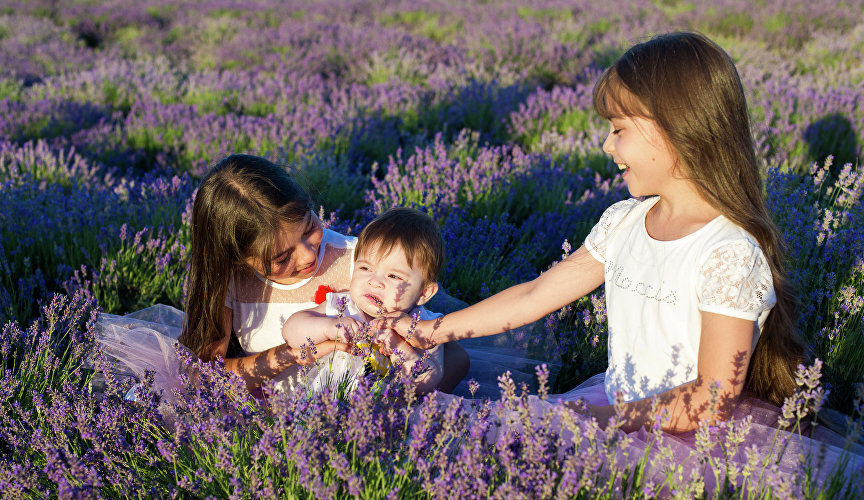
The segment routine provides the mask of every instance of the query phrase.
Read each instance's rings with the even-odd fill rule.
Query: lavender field
[[[646,498],[657,496],[864,498],[861,478],[836,473],[833,481],[781,477],[767,461],[741,471],[722,459],[737,453],[734,426],[706,429],[697,473],[665,457],[636,462],[616,452],[625,446],[595,428],[576,447],[541,421],[487,442],[490,406],[478,400],[473,418],[455,406],[421,405],[397,380],[383,387],[367,380],[345,398],[280,395],[261,402],[218,366],[200,365],[201,377],[178,402],[165,403],[145,379],[134,402],[124,397],[133,381],[115,379],[92,342],[97,311],[125,314],[159,303],[182,308],[192,199],[203,171],[228,153],[252,153],[290,166],[321,207],[321,218],[333,229],[353,235],[383,209],[396,205],[419,206],[440,221],[448,253],[440,284],[450,295],[470,303],[538,274],[560,258],[565,240],[577,247],[607,206],[629,194],[601,145],[609,127],[591,109],[591,89],[598,74],[633,43],[672,29],[700,30],[723,46],[737,63],[748,97],[769,207],[787,241],[790,274],[801,301],[798,327],[809,348],[809,364],[820,360],[825,410],[849,416],[846,426],[854,440],[864,424],[864,115],[864,1],[639,0],[625,3],[582,0],[372,1],[189,0],[0,0],[0,435],[0,490],[4,496],[29,498],[158,497],[359,497]],[[540,373],[539,393],[566,391],[606,367],[603,288],[550,318],[523,341],[528,352],[542,344],[558,371]],[[503,381],[506,411],[526,417],[525,401],[515,383]],[[573,419],[560,408],[547,416],[567,427]],[[105,377],[105,395],[96,393],[94,380]]]

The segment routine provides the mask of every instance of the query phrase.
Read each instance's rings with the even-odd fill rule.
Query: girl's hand
[[[316,360],[328,355],[336,351],[340,351],[350,353],[351,351],[347,345],[338,341],[328,340],[310,347],[308,346],[291,348],[285,343],[284,360],[292,364],[306,366],[313,364]]]
[[[415,323],[413,317],[403,312],[394,312],[392,313],[387,313],[383,316],[372,321],[373,328],[378,329],[389,329],[393,331],[412,346],[421,349],[430,349],[436,346],[437,342],[433,339],[435,324],[440,318],[433,320],[420,320]]]

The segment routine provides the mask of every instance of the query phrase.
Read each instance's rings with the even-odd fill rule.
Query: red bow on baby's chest
[[[323,303],[326,299],[327,292],[328,293],[336,291],[326,285],[320,285],[316,291],[314,295],[314,300],[315,304],[319,304]]]

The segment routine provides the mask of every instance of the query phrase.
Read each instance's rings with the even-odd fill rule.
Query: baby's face
[[[409,312],[419,301],[423,302],[424,280],[422,273],[409,263],[401,246],[395,244],[387,255],[382,255],[378,246],[373,246],[357,256],[351,281],[350,294],[352,301],[367,315],[372,318],[377,317],[386,312],[400,311]]]

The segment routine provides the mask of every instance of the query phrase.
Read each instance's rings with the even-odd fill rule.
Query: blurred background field
[[[824,360],[830,407],[852,413],[853,384],[864,376],[864,212],[862,208],[864,129],[864,4],[861,0],[716,1],[654,0],[615,2],[541,0],[433,1],[92,1],[0,1],[0,323],[29,324],[56,292],[89,296],[106,312],[125,314],[159,302],[182,308],[189,239],[187,221],[197,181],[208,166],[232,151],[258,154],[289,166],[321,205],[321,217],[333,229],[353,234],[382,209],[407,203],[425,209],[441,223],[449,253],[441,284],[452,295],[470,303],[541,272],[561,256],[565,240],[577,247],[606,206],[627,196],[626,188],[600,147],[608,129],[590,107],[593,80],[627,47],[656,33],[677,29],[699,30],[720,43],[736,61],[747,92],[769,205],[788,242],[790,272],[801,299],[799,327],[813,357]],[[543,348],[562,366],[552,388],[560,392],[606,368],[603,289],[555,315],[523,341],[527,350]],[[4,329],[5,376],[22,378],[27,339],[13,337]]]

